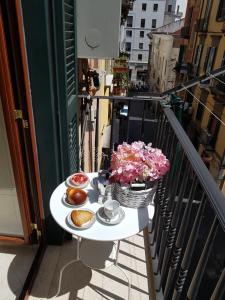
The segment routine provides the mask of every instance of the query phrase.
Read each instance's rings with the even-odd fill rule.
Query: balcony
[[[90,99],[80,97],[82,104],[80,131],[81,141],[80,145],[81,169],[88,168],[85,164],[87,157],[92,157],[89,171],[97,171],[101,168],[108,168],[112,150],[123,141],[131,142],[135,140],[142,140],[146,142],[152,142],[154,146],[162,149],[171,162],[170,172],[162,179],[158,183],[155,201],[155,212],[153,222],[147,229],[133,237],[122,241],[119,256],[119,267],[126,271],[131,281],[131,287],[130,300],[155,298],[167,300],[172,299],[224,299],[225,249],[224,241],[225,237],[225,199],[171,109],[163,103],[161,98],[155,95],[146,97],[115,97],[97,96]],[[119,272],[113,269],[99,270],[91,270],[79,262],[66,269],[62,268],[74,257],[76,248],[75,241],[69,241],[61,247],[48,247],[42,265],[31,294],[31,299],[53,298],[57,295],[64,299],[68,299],[74,295],[79,299],[127,299],[127,285],[126,278]],[[109,138],[108,146],[102,150],[102,129],[99,125],[101,117],[99,107],[100,103],[109,100],[111,107],[111,131],[106,132]],[[93,108],[97,108],[95,119],[93,123],[91,136],[92,143],[85,146],[88,119]],[[121,107],[125,102],[128,107],[128,112],[126,116],[120,114]]]
[[[149,273],[149,280],[152,284],[151,289],[155,291],[157,298],[161,292],[164,299],[206,299],[219,299],[219,295],[223,292],[225,251],[224,239],[225,219],[225,198],[214,181],[171,109],[160,104],[161,99],[154,95],[146,100],[146,97],[131,98],[121,97],[109,97],[112,106],[110,143],[107,151],[99,153],[99,136],[96,132],[92,144],[95,144],[92,171],[97,171],[99,167],[108,167],[111,153],[118,143],[124,141],[131,142],[135,140],[142,140],[146,142],[152,142],[154,146],[162,149],[171,162],[171,169],[167,176],[159,181],[155,201],[155,213],[153,223],[144,234],[145,242],[145,250],[149,249],[151,254],[146,253],[146,258],[150,259],[153,268]],[[128,105],[128,115],[124,117],[119,115],[120,101]],[[91,149],[82,150],[83,162]],[[95,98],[92,103],[103,101],[103,97]],[[98,130],[99,118],[97,113],[96,118],[96,130]],[[155,277],[150,277],[154,271]]]
[[[208,23],[206,19],[198,19],[196,23],[195,31],[198,32],[202,33],[206,33],[208,28]]]
[[[224,82],[224,75],[220,75],[222,76],[218,76],[218,80],[214,79],[211,80],[210,86],[210,90],[211,92],[214,96],[215,100],[223,104],[225,104],[224,95],[225,97],[225,85],[221,82]],[[219,80],[221,81],[218,81]]]

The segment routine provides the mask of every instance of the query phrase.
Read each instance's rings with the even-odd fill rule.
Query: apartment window
[[[158,11],[158,4],[153,4],[153,11],[156,12]]]
[[[141,61],[142,61],[142,54],[138,54],[138,60]]]
[[[145,19],[141,19],[141,28],[144,28],[145,26]]]
[[[146,11],[147,8],[147,4],[146,3],[142,3],[142,11]]]
[[[139,49],[143,49],[143,43],[139,43]]]
[[[196,51],[194,62],[194,69],[195,67],[194,71],[196,75],[198,75],[199,67],[200,62],[203,48],[203,45],[201,44],[199,44]]]
[[[225,19],[225,2],[224,0],[220,0],[220,1],[217,14],[217,21],[224,21]]]
[[[207,50],[207,52],[204,65],[204,69],[205,73],[209,73],[212,70],[214,62],[216,51],[216,47],[209,47]]]
[[[172,11],[172,5],[168,5],[168,12],[171,13]]]
[[[156,28],[156,24],[157,20],[156,19],[152,19],[152,28]]]
[[[196,115],[196,119],[199,121],[201,121],[203,116],[204,110],[204,106],[203,105],[199,103],[198,106]]]
[[[144,38],[144,31],[140,31],[140,37],[143,38]]]
[[[127,30],[126,33],[127,38],[128,37],[132,37],[132,30]]]
[[[130,42],[126,42],[125,47],[126,52],[127,51],[131,51],[131,43]]]
[[[133,25],[133,16],[128,16],[127,19],[127,27],[132,27]]]
[[[209,143],[212,148],[214,149],[217,141],[217,137],[219,132],[220,126],[220,121],[212,115],[210,115],[210,118],[208,123],[207,128],[209,132],[212,136],[212,137]]]
[[[206,5],[204,17],[207,22],[209,17],[209,16],[212,4],[212,0],[207,0],[207,5]]]

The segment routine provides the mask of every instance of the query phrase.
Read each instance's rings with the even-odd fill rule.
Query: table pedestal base
[[[58,289],[57,293],[55,297],[59,296],[61,286],[63,273],[66,268],[70,265],[76,262],[81,261],[85,265],[90,268],[95,269],[104,269],[114,265],[117,268],[124,274],[127,280],[128,284],[128,300],[130,299],[130,294],[131,286],[128,274],[120,267],[118,265],[118,257],[119,253],[120,241],[116,242],[102,242],[87,240],[82,240],[82,242],[80,238],[77,238],[77,258],[72,260],[65,265],[63,267],[60,272]]]

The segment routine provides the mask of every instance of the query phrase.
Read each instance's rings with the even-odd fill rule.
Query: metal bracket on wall
[[[22,124],[23,128],[29,128],[29,125],[28,120],[23,119],[23,114],[22,110],[15,110],[13,111],[14,115],[14,119],[17,120],[22,120]]]
[[[41,231],[37,229],[39,228],[38,227],[36,223],[31,223],[30,226],[31,224],[31,229],[36,231],[37,237],[38,241],[42,235]]]

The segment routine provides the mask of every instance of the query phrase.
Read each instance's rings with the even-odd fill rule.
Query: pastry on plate
[[[73,185],[77,187],[85,187],[87,184],[88,186],[89,180],[88,176],[84,173],[76,173],[70,177],[70,181],[72,184]]]
[[[66,191],[67,198],[67,202],[72,205],[81,205],[86,201],[87,197],[87,193],[83,190],[79,188],[74,188],[68,187]]]
[[[91,221],[94,216],[94,215],[91,211],[85,210],[73,210],[71,213],[71,219],[74,225],[78,227],[81,227],[87,225],[87,223]]]

